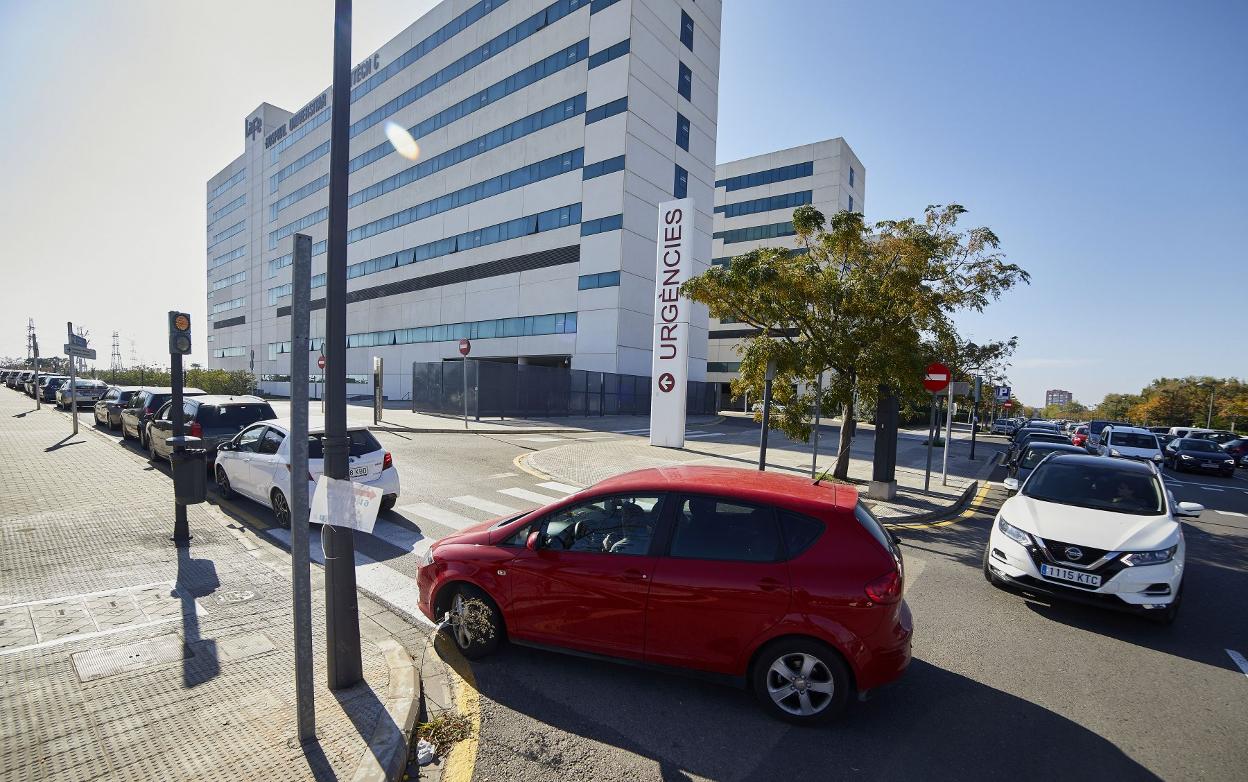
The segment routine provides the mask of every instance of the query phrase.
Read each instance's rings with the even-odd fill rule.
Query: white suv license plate
[[[1041,574],[1047,577],[1068,581],[1090,587],[1099,588],[1101,584],[1101,576],[1045,564],[1041,564],[1040,569]]]
[[[368,473],[368,466],[354,466],[350,468],[350,477],[354,478],[357,477],[365,477]]]

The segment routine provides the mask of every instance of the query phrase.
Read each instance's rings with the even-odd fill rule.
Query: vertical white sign
[[[693,302],[680,295],[680,286],[690,277],[693,266],[692,239],[694,214],[692,199],[686,198],[659,204],[656,255],[656,277],[652,371],[651,380],[650,445],[679,448],[684,446],[689,350],[689,333]]]

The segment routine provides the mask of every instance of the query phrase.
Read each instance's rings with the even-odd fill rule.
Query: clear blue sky
[[[917,215],[926,204],[958,201],[971,209],[967,224],[986,224],[999,233],[1008,256],[1032,272],[1034,283],[960,323],[973,339],[1021,338],[1012,377],[1024,402],[1040,402],[1045,388],[1065,388],[1091,403],[1110,391],[1135,391],[1154,377],[1193,374],[1248,376],[1242,301],[1248,291],[1248,252],[1240,236],[1248,222],[1248,2],[838,2],[830,0],[727,0],[724,15],[718,158],[727,160],[843,135],[866,164],[868,220]],[[106,366],[110,331],[119,329],[126,358],[133,337],[140,358],[157,361],[163,349],[164,311],[180,305],[204,321],[204,182],[241,152],[243,115],[264,100],[293,109],[328,85],[331,0],[168,2],[153,0],[0,0],[0,232],[6,243],[0,254],[0,355],[23,355],[26,317],[36,318],[44,346],[59,344],[64,320],[84,322]],[[355,58],[378,47],[431,5],[434,0],[356,0]],[[1176,296],[1191,299],[1187,310],[1237,309],[1209,333],[1179,336],[1164,313]]]

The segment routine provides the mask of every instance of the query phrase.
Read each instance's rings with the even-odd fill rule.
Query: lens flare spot
[[[392,121],[387,121],[384,130],[387,138],[393,147],[400,155],[409,160],[416,160],[420,154],[419,146],[406,128]]]

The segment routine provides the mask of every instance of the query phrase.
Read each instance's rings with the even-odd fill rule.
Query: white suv
[[[1155,434],[1144,428],[1123,426],[1107,426],[1102,430],[1097,449],[1098,455],[1149,461],[1159,466],[1165,458]]]
[[[1020,490],[1003,504],[992,527],[983,562],[984,575],[993,585],[1015,586],[1027,592],[1142,614],[1167,624],[1173,621],[1179,609],[1186,548],[1179,516],[1198,516],[1205,508],[1196,503],[1176,503],[1163,484],[1159,470],[1151,464],[1079,454],[1055,454],[1041,461],[1020,488],[1016,478],[1005,479],[1007,488]]]

